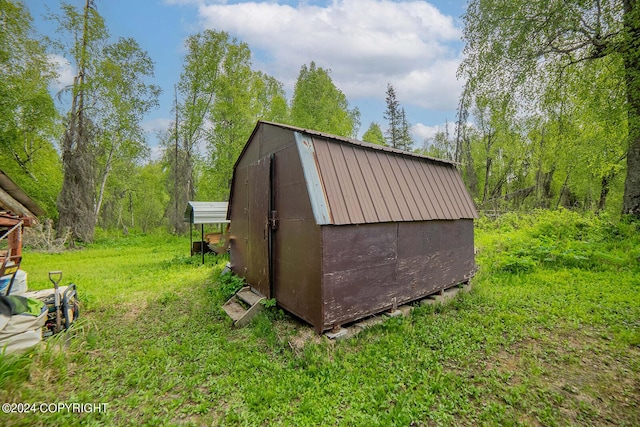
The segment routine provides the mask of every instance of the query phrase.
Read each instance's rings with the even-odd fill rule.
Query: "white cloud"
[[[455,123],[451,122],[447,122],[440,125],[430,126],[425,125],[421,123],[412,126],[411,133],[420,146],[425,140],[429,140],[433,138],[439,132],[443,132],[447,130],[451,139],[455,136]]]
[[[398,98],[410,103],[424,108],[438,110],[455,109],[462,89],[462,83],[456,79],[456,71],[459,63],[459,59],[445,59],[434,61],[427,66],[421,69],[416,69],[409,72],[398,81],[394,86]]]
[[[57,76],[53,85],[53,87],[57,92],[73,84],[73,82],[75,75],[75,69],[67,59],[60,55],[53,54],[48,55],[49,61],[55,68]]]
[[[161,132],[166,131],[173,122],[172,119],[164,118],[155,118],[142,123],[142,128],[145,133],[157,134]]]
[[[163,147],[159,145],[154,145],[150,147],[150,149],[148,159],[148,160],[152,161],[156,161],[161,159],[163,155]]]
[[[301,66],[313,60],[322,68],[330,68],[333,81],[352,100],[371,98],[384,99],[387,82],[393,84],[400,102],[435,109],[455,109],[461,86],[456,80],[456,69],[460,60],[457,45],[461,34],[452,17],[444,15],[434,6],[424,1],[395,2],[386,0],[333,0],[325,6],[316,6],[301,2],[295,6],[270,2],[248,2],[233,4],[206,4],[196,0],[203,27],[226,31],[249,44],[254,54],[254,63],[283,82],[290,92]]]

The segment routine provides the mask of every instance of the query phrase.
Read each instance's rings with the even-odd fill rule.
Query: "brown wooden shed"
[[[261,121],[257,125],[234,167],[228,215],[230,221],[231,269],[264,297],[276,299],[279,306],[310,323],[319,333],[342,324],[346,324],[468,281],[474,270],[473,218],[477,218],[476,210],[454,163],[310,130]]]

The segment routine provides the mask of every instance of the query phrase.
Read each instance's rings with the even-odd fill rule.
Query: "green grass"
[[[26,252],[24,265],[32,288],[48,288],[47,271],[63,269],[64,281],[78,284],[83,307],[82,321],[74,326],[69,346],[59,351],[63,338],[48,342],[25,356],[0,359],[0,402],[53,402],[108,403],[106,413],[0,415],[2,425],[385,425],[637,425],[640,416],[640,235],[637,224],[613,224],[601,219],[560,211],[506,216],[496,221],[479,220],[476,231],[479,270],[471,293],[462,295],[444,307],[418,306],[408,318],[393,318],[346,341],[332,342],[314,335],[311,328],[272,307],[245,329],[233,329],[220,308],[226,298],[240,283],[229,277],[218,279],[226,260],[208,256],[203,267],[199,257],[189,258],[187,239],[165,236],[104,237],[87,248],[55,255]]]

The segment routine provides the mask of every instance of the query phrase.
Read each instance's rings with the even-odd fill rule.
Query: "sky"
[[[456,108],[463,84],[455,75],[462,58],[462,18],[467,0],[397,1],[384,0],[228,1],[204,0],[96,0],[97,11],[105,18],[107,27],[114,41],[119,37],[133,37],[155,62],[154,83],[163,89],[159,107],[148,114],[143,125],[152,146],[157,139],[156,134],[170,125],[172,118],[173,88],[179,79],[185,53],[184,42],[187,37],[205,29],[224,31],[250,45],[253,68],[265,72],[282,82],[289,98],[302,65],[315,61],[316,65],[329,70],[333,82],[346,96],[352,108],[357,107],[361,113],[360,138],[373,121],[386,130],[384,116],[387,83],[394,87],[398,101],[405,110],[417,148],[422,146],[424,140],[456,120]],[[59,0],[24,0],[34,19],[35,30],[42,35],[55,35],[55,23],[44,18],[50,13],[59,11]],[[59,77],[55,90],[72,81],[74,71],[64,57],[51,55],[58,65]],[[84,0],[67,0],[71,4],[82,5]]]

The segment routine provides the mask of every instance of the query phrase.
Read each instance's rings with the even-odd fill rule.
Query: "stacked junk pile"
[[[65,286],[58,286],[62,277],[62,271],[49,272],[49,277],[54,285],[53,289],[28,292],[27,273],[20,268],[22,260],[22,240],[24,228],[38,224],[37,215],[45,214],[41,208],[26,195],[4,172],[0,171],[0,354],[20,353],[36,345],[44,338],[68,329],[79,314],[76,286],[72,284]]]

